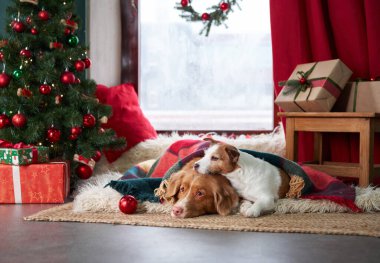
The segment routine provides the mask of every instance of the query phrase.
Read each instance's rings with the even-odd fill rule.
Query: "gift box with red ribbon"
[[[67,162],[51,162],[53,163],[41,164],[32,164],[27,166],[5,165],[0,163],[0,203],[63,203],[69,192],[70,187],[69,176],[69,166]]]
[[[281,107],[283,111],[296,112],[300,112],[304,111],[309,112],[329,112],[340,95],[347,82],[352,75],[352,71],[339,59],[325,61],[303,64],[297,66],[287,81],[280,82],[279,86],[284,86],[274,102]]]
[[[41,163],[45,163],[49,161],[49,148],[44,146],[38,146],[28,145],[21,142],[19,143],[13,144],[4,140],[0,140],[0,164],[21,165],[25,165]]]

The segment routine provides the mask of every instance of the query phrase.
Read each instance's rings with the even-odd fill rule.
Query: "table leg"
[[[322,142],[323,144],[322,133],[320,132],[314,132],[314,161],[315,161],[319,164],[323,164],[323,153]]]
[[[295,119],[293,118],[287,118],[286,121],[286,158],[290,160],[297,161],[298,159],[298,153],[297,155],[298,149],[298,135],[296,131],[295,130]]]
[[[371,181],[372,181],[374,165],[373,157],[374,151],[374,125],[372,119],[366,119],[363,124],[360,130],[360,149],[359,154],[361,171],[359,175],[359,186],[364,187],[368,186]]]

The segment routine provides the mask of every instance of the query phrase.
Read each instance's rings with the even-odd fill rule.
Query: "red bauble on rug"
[[[119,202],[119,207],[120,211],[126,214],[132,214],[136,212],[137,208],[137,201],[134,196],[130,195],[126,195],[122,197]]]

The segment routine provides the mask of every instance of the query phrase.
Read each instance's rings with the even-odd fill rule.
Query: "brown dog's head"
[[[229,173],[233,171],[237,168],[237,163],[239,159],[240,154],[237,148],[231,145],[221,142],[216,141],[212,139],[205,139],[211,142],[210,147],[206,150],[203,158],[202,158],[194,164],[194,169],[201,173],[206,174],[225,174]]]
[[[217,213],[221,215],[228,215],[238,204],[239,198],[235,190],[231,186],[227,178],[221,175],[203,175],[191,168],[189,169],[184,169],[172,175],[168,183],[165,195],[165,199],[172,199],[174,203],[171,214],[174,218],[186,218],[199,216],[205,214]],[[192,167],[193,163],[189,166]]]

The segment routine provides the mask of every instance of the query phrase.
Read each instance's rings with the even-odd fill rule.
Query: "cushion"
[[[96,95],[101,103],[112,106],[112,114],[107,123],[102,126],[105,128],[111,128],[116,132],[117,136],[126,138],[127,146],[125,149],[116,151],[105,151],[105,155],[108,161],[112,162],[119,158],[123,153],[133,147],[137,144],[148,139],[152,139],[157,137],[157,133],[153,127],[143,114],[138,102],[138,98],[133,85],[131,84],[123,84],[109,88],[103,85],[98,85],[97,88]]]

